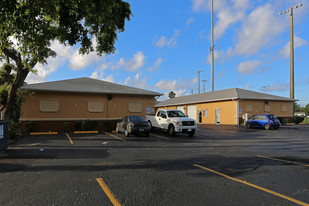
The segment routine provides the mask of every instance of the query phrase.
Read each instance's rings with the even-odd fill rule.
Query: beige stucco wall
[[[250,115],[261,114],[273,114],[278,117],[289,117],[293,116],[293,102],[279,101],[267,101],[267,102],[263,100],[241,100],[239,105],[240,107],[240,116],[241,116],[246,113],[249,113]],[[252,111],[246,111],[246,105],[250,107],[252,107]],[[265,110],[265,105],[268,105],[270,108],[270,110]]]
[[[206,117],[202,116],[202,124],[216,124],[215,113],[217,109],[220,109],[220,124],[232,125],[236,125],[236,101],[229,101],[212,102],[204,103],[198,103],[193,105],[196,105],[196,122],[199,123],[198,117],[199,111],[207,110],[207,115]],[[160,107],[156,108],[156,110],[165,108],[166,109],[175,109],[178,107],[174,106],[169,106],[167,107]],[[178,106],[182,106],[186,107],[190,105],[176,105]],[[187,113],[187,109],[185,111],[186,115]]]
[[[112,119],[121,118],[127,115],[132,115],[145,116],[147,107],[150,107],[151,111],[154,111],[155,98],[153,96],[139,95],[111,95],[113,96],[111,100],[108,100],[106,94],[73,93],[49,92],[35,92],[34,96],[26,96],[26,102],[23,103],[22,108],[20,121],[37,121],[41,120],[43,121],[52,120],[56,121],[57,120],[95,120]],[[40,111],[40,100],[59,100],[59,112],[44,112]],[[104,107],[104,112],[88,112],[88,101],[103,101]],[[141,103],[142,107],[142,112],[132,113],[128,111],[128,104],[131,102],[137,102]]]
[[[220,108],[220,124],[229,125],[234,125],[241,124],[243,121],[242,117],[244,113],[248,113],[252,116],[256,114],[273,114],[278,117],[291,117],[293,113],[292,114],[293,108],[293,102],[279,101],[269,101],[265,102],[265,100],[229,100],[227,101],[209,102],[205,103],[201,103],[193,104],[196,105],[196,122],[199,123],[199,111],[201,111],[203,115],[205,109],[207,112],[207,116],[202,115],[202,124],[216,124],[216,110]],[[156,110],[164,108],[167,109],[175,109],[179,106],[184,106],[186,109],[188,105],[176,105],[178,106],[158,107],[157,106]],[[249,107],[252,110],[247,111]],[[264,106],[267,105],[269,110]],[[186,115],[188,110],[185,110]]]

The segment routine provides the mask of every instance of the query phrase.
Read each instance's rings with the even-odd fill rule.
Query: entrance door
[[[202,124],[202,111],[200,109],[198,113],[199,121],[198,120],[199,124]]]
[[[196,120],[197,120],[197,116],[196,113],[197,113],[196,109],[196,105],[191,105],[187,107],[187,111],[188,113],[187,112],[188,117],[193,119]]]
[[[216,116],[215,117],[216,124],[219,125],[220,123],[220,114],[221,110],[220,109],[216,109],[215,112]]]

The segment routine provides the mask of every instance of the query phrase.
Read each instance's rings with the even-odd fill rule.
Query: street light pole
[[[198,94],[200,94],[200,73],[203,71],[201,70],[197,71],[198,73]]]
[[[213,18],[213,0],[211,2],[211,44],[210,48],[211,56],[211,90],[213,93],[214,89],[214,39]]]
[[[294,44],[293,19],[293,12],[294,8],[298,8],[302,6],[302,4],[299,4],[293,7],[290,7],[289,9],[279,13],[279,15],[286,14],[284,13],[289,13],[290,17],[290,98],[293,99],[294,99]]]
[[[269,86],[263,86],[261,87],[265,89],[265,93],[266,95],[266,91],[268,87],[271,87]]]
[[[205,92],[205,82],[207,82],[207,80],[202,80],[202,81],[204,85],[204,94]]]

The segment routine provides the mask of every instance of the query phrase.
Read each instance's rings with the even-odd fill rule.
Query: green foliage
[[[301,106],[295,102],[294,103],[294,112],[302,112]]]
[[[20,124],[17,122],[11,121],[10,124],[8,131],[8,138],[12,139],[16,139],[20,134]]]
[[[176,97],[176,93],[172,91],[170,93],[169,91],[169,96],[170,100],[171,98],[175,98]]]
[[[299,123],[303,122],[304,118],[305,117],[295,116],[294,116],[292,120],[295,124],[299,124]]]
[[[306,114],[307,116],[309,112],[309,104],[307,104],[304,109],[304,111]]]
[[[79,51],[83,54],[96,51],[99,56],[105,53],[109,54],[115,51],[114,45],[117,39],[117,34],[124,31],[125,23],[132,15],[130,8],[130,4],[122,0],[50,0],[46,1],[38,0],[0,0],[0,60],[2,63],[5,58],[7,64],[4,69],[1,69],[0,79],[1,89],[1,100],[3,103],[4,119],[9,120],[11,115],[14,102],[19,102],[17,96],[20,88],[23,84],[29,72],[34,72],[33,69],[37,63],[45,64],[48,57],[53,57],[57,55],[50,47],[52,41],[57,40],[61,43],[67,45],[80,45]],[[10,61],[14,61],[14,67],[10,66]]]
[[[51,41],[57,39],[62,43],[72,45],[79,43],[81,44],[80,53],[86,53],[96,50],[99,55],[106,53],[113,53],[115,49],[114,45],[117,38],[117,32],[124,32],[125,21],[130,19],[131,13],[130,4],[121,0],[51,0],[47,1],[35,0],[19,1],[21,0],[5,0],[0,2],[0,46],[8,48],[12,46],[13,41],[11,37],[13,36],[17,42],[18,49],[24,58],[25,67],[29,66],[28,62],[35,61],[45,63],[47,58],[57,54],[49,48]],[[94,49],[91,38],[96,36],[97,42]]]
[[[27,121],[26,126],[25,132],[29,134],[29,133],[34,132],[35,132],[37,128],[37,124],[34,122],[28,122]]]

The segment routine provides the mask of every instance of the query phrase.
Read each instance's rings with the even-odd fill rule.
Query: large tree
[[[2,119],[9,120],[17,94],[18,90],[23,84],[29,72],[34,72],[33,68],[38,63],[46,64],[47,58],[56,56],[56,54],[50,47],[51,41],[58,40],[61,44],[71,45],[80,44],[80,54],[85,54],[95,50],[98,55],[114,53],[115,49],[114,45],[117,38],[118,32],[124,32],[125,20],[130,20],[131,12],[129,3],[122,0],[19,0],[1,0],[0,5],[0,54],[7,64],[11,63],[13,66],[3,67],[2,73],[7,75],[0,75],[0,82],[2,86],[6,81],[5,77],[9,76],[14,72],[14,78],[8,89],[6,102],[2,106]],[[92,43],[91,38],[96,38],[97,43],[95,49]]]

